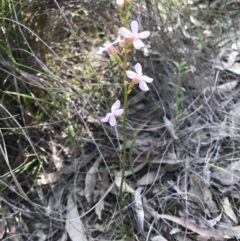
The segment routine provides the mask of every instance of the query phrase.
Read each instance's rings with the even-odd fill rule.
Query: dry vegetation
[[[122,99],[121,69],[106,55],[99,57],[94,54],[105,40],[114,40],[121,24],[114,0],[71,0],[67,1],[55,0],[8,0],[0,2],[0,16],[1,26],[0,37],[1,117],[0,142],[0,240],[50,240],[54,241],[117,240],[187,241],[200,240],[240,240],[240,130],[240,86],[239,82],[240,67],[239,63],[240,31],[240,3],[236,0],[229,1],[221,0],[208,1],[194,0],[134,0],[131,19],[137,19],[144,29],[151,31],[151,37],[142,51],[133,51],[129,63],[130,67],[139,60],[149,76],[155,78],[150,91],[144,95],[135,88],[129,99],[127,125],[129,161],[125,178],[126,191],[122,216],[120,215],[118,202],[121,165],[122,132],[120,123],[115,129],[99,122],[116,98]],[[125,231],[121,227],[122,220],[125,224]],[[130,170],[132,160],[134,173]]]

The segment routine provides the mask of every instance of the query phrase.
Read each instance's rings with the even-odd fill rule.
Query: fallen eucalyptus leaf
[[[91,205],[93,201],[93,196],[94,190],[96,183],[97,179],[96,174],[97,176],[98,168],[101,160],[102,159],[98,158],[93,165],[89,170],[86,176],[85,181],[85,196],[89,204]]]
[[[66,220],[66,224],[65,227],[71,240],[74,241],[80,241],[78,240],[84,241],[88,241],[85,234],[84,226],[79,216],[79,215],[76,203],[75,204],[72,197],[69,193],[68,197],[67,206]]]

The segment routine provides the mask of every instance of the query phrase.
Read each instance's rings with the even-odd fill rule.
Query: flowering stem
[[[120,188],[120,209],[122,209],[123,201],[123,184],[126,166],[126,153],[126,140],[127,142],[126,133],[126,122],[127,110],[128,92],[128,87],[125,83],[127,82],[127,76],[126,74],[127,68],[128,50],[126,45],[124,48],[123,68],[123,72],[124,88],[124,101],[123,110],[124,108],[123,116],[123,120],[122,125],[123,129],[122,134],[123,132],[123,150],[122,169],[122,174]],[[127,18],[125,18],[124,21],[124,27],[127,28],[128,26]]]

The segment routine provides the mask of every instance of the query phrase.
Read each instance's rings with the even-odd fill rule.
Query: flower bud
[[[124,5],[124,0],[117,0],[116,2],[119,8],[122,9],[123,9]]]

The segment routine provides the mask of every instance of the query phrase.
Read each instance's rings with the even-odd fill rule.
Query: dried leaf
[[[148,213],[149,214],[155,219],[159,219],[160,218],[169,220],[174,222],[182,226],[187,228],[192,231],[199,234],[200,236],[212,238],[211,237],[217,238],[221,240],[225,240],[223,238],[223,232],[211,229],[203,228],[194,224],[190,222],[189,221],[188,219],[180,218],[174,216],[163,214],[159,214],[149,206],[146,200],[146,198],[144,198],[144,207]]]
[[[187,236],[185,236],[187,235],[183,233],[179,233],[176,235],[175,236],[176,241],[194,241],[191,239]]]
[[[143,235],[144,236],[145,236],[144,227],[144,212],[142,203],[141,192],[143,189],[144,188],[139,188],[135,191],[134,196],[136,208],[137,219],[140,230]]]
[[[220,221],[222,216],[222,211],[218,216],[213,219],[209,220],[207,220],[207,223],[212,227],[214,227],[217,223],[218,222]]]
[[[101,160],[102,159],[98,158],[93,165],[89,170],[86,176],[85,181],[85,196],[89,204],[91,205],[93,201],[93,197],[94,189],[96,185],[97,177],[96,177],[98,170],[99,165]]]
[[[146,157],[148,156],[139,156],[133,155],[132,158],[133,162],[136,163],[144,163],[144,164],[148,163],[165,164],[174,165],[178,163],[183,163],[186,161],[184,160],[180,160],[173,158],[164,159],[162,158],[157,158],[153,156],[149,156],[149,158]],[[119,157],[115,156],[109,156],[105,158],[105,161],[108,163],[121,163],[121,161]],[[202,163],[206,160],[204,159],[203,158]]]
[[[5,234],[6,221],[5,217],[3,217],[0,223],[0,239],[2,239]]]
[[[48,173],[48,174],[46,173],[40,174],[37,179],[36,184],[38,186],[46,185],[47,184],[51,184],[57,182],[60,178],[60,173],[61,172],[57,171],[53,173]]]
[[[69,193],[68,198],[67,206],[66,223],[65,227],[72,241],[79,241],[79,240],[83,241],[87,241],[87,239],[85,233],[84,226],[79,216],[77,206],[74,202],[71,195]]]
[[[236,224],[238,223],[238,219],[235,214],[233,210],[229,201],[228,197],[224,197],[223,200],[223,204],[222,202],[224,210],[228,217],[231,218],[232,221]]]
[[[95,212],[98,217],[99,220],[102,220],[101,213],[102,215],[102,211],[104,208],[104,201],[102,198],[97,204],[95,208]]]
[[[151,238],[151,241],[167,241],[167,239],[165,239],[162,235],[158,235],[156,236]]]
[[[205,181],[200,176],[196,175],[191,175],[190,178],[191,187],[190,188],[189,193],[194,194],[189,197],[195,200],[195,202],[199,203],[201,207],[204,204],[206,204],[215,218],[219,213],[219,211],[217,207],[215,202],[212,199],[212,194],[207,185]]]
[[[159,214],[149,205],[148,201],[144,195],[143,200],[143,205],[145,213],[145,217],[149,220],[153,217],[156,221],[160,218]]]
[[[192,231],[200,235],[200,236],[212,238],[216,238],[220,240],[224,240],[223,233],[217,230],[209,229],[205,228],[201,228],[201,227],[189,222],[187,221],[189,220],[184,220],[174,216],[163,214],[159,215],[162,219],[166,219],[174,222],[182,226],[187,228]]]
[[[231,81],[227,83],[217,86],[216,89],[218,92],[218,93],[222,93],[220,94],[227,92],[227,91],[231,91],[233,89],[237,86],[238,82],[236,79],[235,81]]]
[[[236,74],[240,74],[240,67],[238,63],[235,63],[232,67],[228,67],[227,70]]]
[[[156,171],[152,171],[147,173],[138,180],[137,185],[141,186],[142,185],[149,185],[155,182],[159,179],[165,174],[165,171],[162,167],[161,169]]]
[[[209,165],[204,165],[203,170],[203,177],[205,182],[208,188],[210,186],[211,178],[211,173],[209,169]]]
[[[136,192],[124,181],[123,182],[123,192],[132,193]],[[120,177],[119,175],[115,177],[115,182],[118,188],[120,188],[122,177],[121,179],[121,175]]]
[[[169,133],[172,137],[173,139],[177,140],[178,138],[175,133],[173,124],[172,123],[166,116],[163,116],[163,120],[167,129]]]
[[[212,174],[212,178],[214,178],[218,180],[222,185],[233,185],[238,183],[239,181],[240,183],[240,172],[236,170],[232,169],[231,163],[226,169],[218,167],[219,168],[215,168]]]
[[[43,241],[47,240],[47,235],[43,232],[44,231],[40,229],[36,231],[38,232],[35,233],[35,237],[38,237],[38,241]]]
[[[100,191],[100,201],[96,204],[95,211],[96,215],[97,215],[99,220],[102,220],[101,217],[102,210],[104,209],[104,197],[106,193],[110,183],[109,182],[108,171],[106,167],[102,168],[100,168],[100,173],[102,173],[102,177],[101,178],[99,187]]]
[[[133,172],[135,173],[141,170],[147,163],[147,158],[146,156],[145,160],[146,161],[140,164],[135,167],[134,166]],[[125,175],[124,176],[126,177],[132,175],[132,170],[127,170],[126,172],[125,170]]]
[[[233,227],[219,227],[219,231],[220,229],[224,234],[224,235],[229,237],[236,238],[239,240],[240,238],[240,226],[235,226]]]

